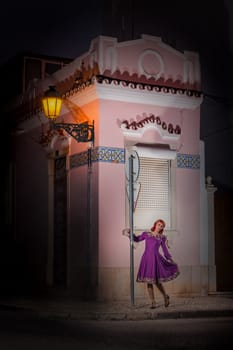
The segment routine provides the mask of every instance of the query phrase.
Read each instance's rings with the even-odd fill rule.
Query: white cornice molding
[[[168,93],[145,90],[140,89],[139,87],[133,88],[110,84],[100,83],[95,82],[95,84],[89,87],[84,90],[77,93],[72,97],[72,101],[77,100],[78,105],[82,106],[93,101],[97,99],[104,100],[110,100],[115,101],[132,103],[139,104],[146,104],[155,106],[194,110],[200,106],[203,100],[203,97],[197,97],[193,96],[181,95],[178,93]]]
[[[148,105],[154,106],[174,108],[194,110],[200,106],[203,100],[203,97],[195,97],[184,95],[179,95],[179,93],[168,93],[145,90],[140,89],[140,87],[133,88],[128,86],[126,86],[102,83],[95,82],[91,85],[82,90],[78,91],[70,96],[68,98],[74,103],[81,107],[96,100],[109,100],[119,102],[123,102]],[[41,124],[39,120],[41,118],[31,118],[21,123],[22,126],[23,124],[28,130]],[[62,106],[61,116],[66,114],[70,111],[66,106]]]
[[[92,85],[87,87],[83,90],[81,90],[69,97],[70,100],[74,103],[81,107],[98,99],[99,98],[95,85]]]

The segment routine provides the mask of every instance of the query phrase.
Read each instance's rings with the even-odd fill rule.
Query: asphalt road
[[[206,349],[219,349],[223,347],[231,348],[233,344],[233,318],[213,318],[165,320],[129,321],[83,321],[58,319],[54,320],[32,317],[34,316],[17,312],[0,310],[0,350],[19,350],[17,349],[31,350],[64,349],[69,350],[73,349],[96,350],[104,350],[108,349],[115,350],[120,349],[131,350],[164,349],[168,350],[185,349],[201,350]]]

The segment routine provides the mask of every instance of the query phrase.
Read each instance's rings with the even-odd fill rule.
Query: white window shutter
[[[138,181],[141,185],[139,195],[137,200],[136,207],[134,214],[134,225],[136,229],[147,229],[153,226],[154,221],[158,219],[163,219],[166,223],[166,228],[170,227],[170,160],[166,159],[162,159],[145,157],[140,157],[140,171]]]

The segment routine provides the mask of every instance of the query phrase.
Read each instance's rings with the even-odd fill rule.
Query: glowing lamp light
[[[49,86],[49,88],[45,93],[43,99],[42,97],[42,102],[43,108],[45,115],[48,119],[56,120],[60,113],[62,102],[62,98],[61,96],[56,89],[55,86]]]
[[[90,142],[94,143],[94,120],[92,124],[87,123],[89,121],[78,124],[79,123],[57,123],[55,122],[60,113],[62,102],[62,98],[54,86],[49,86],[49,89],[45,93],[42,99],[42,104],[45,116],[52,121],[51,126],[52,128],[57,130],[62,129],[64,130],[78,142]]]

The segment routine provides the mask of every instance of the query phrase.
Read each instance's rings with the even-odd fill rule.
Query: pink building
[[[130,266],[129,241],[122,233],[122,229],[129,226],[129,205],[127,193],[127,173],[125,165],[128,152],[135,150],[140,158],[140,170],[135,187],[139,189],[134,214],[135,234],[150,228],[156,219],[161,218],[166,221],[166,231],[172,256],[179,266],[181,273],[178,278],[166,284],[169,293],[179,295],[197,295],[215,291],[215,266],[212,254],[214,247],[210,241],[207,210],[207,196],[204,181],[204,155],[203,145],[200,141],[200,107],[201,103],[199,58],[197,53],[188,51],[180,52],[165,44],[157,37],[142,35],[140,39],[120,43],[113,37],[99,37],[92,41],[88,52],[44,80],[36,82],[31,91],[31,98],[27,108],[21,106],[21,120],[19,126],[25,131],[15,136],[16,206],[16,233],[25,251],[24,259],[30,261],[30,276],[38,284],[54,287],[78,296],[87,296],[110,300],[128,299],[130,294]],[[79,143],[65,132],[49,132],[49,125],[40,107],[41,96],[50,85],[54,85],[65,96],[59,122],[71,123],[94,122],[95,134],[94,143]],[[134,250],[135,276],[144,245],[137,243]],[[147,297],[145,285],[135,283],[135,299]]]

